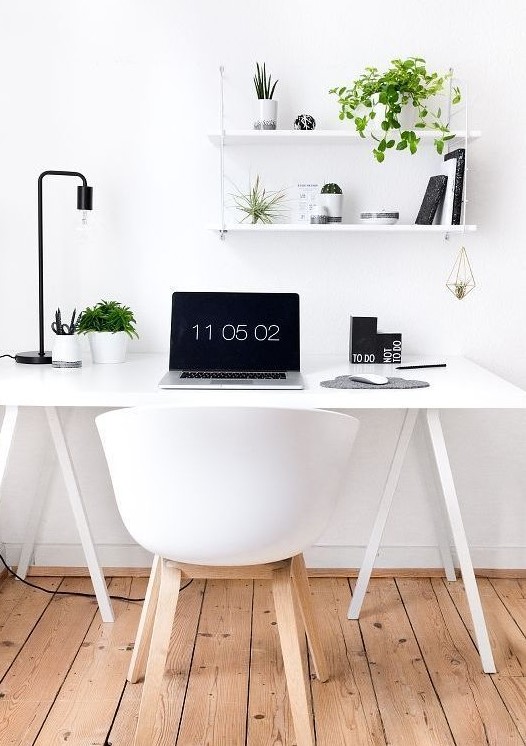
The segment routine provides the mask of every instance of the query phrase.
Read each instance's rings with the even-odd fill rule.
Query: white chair
[[[298,746],[313,746],[314,738],[295,605],[299,607],[318,679],[327,680],[328,672],[312,612],[309,586],[301,551],[315,542],[327,525],[335,506],[359,422],[348,415],[318,410],[212,407],[194,408],[144,407],[110,412],[96,418],[122,519],[135,541],[156,555],[128,678],[134,682],[146,673],[134,746],[152,746],[157,709],[181,578],[262,578],[271,579],[289,697]]]

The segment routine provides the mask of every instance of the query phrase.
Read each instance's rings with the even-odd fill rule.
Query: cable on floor
[[[32,583],[21,577],[8,565],[4,557],[0,553],[0,561],[11,575],[26,585],[35,589],[42,591],[51,595],[61,595],[85,597],[92,598],[96,598],[95,593],[90,593],[67,591],[51,590]],[[110,599],[114,600],[118,600],[126,602],[144,602],[146,598],[130,598],[122,596],[109,594]],[[193,579],[189,579],[185,584],[180,587],[180,591],[186,589],[193,581]]]

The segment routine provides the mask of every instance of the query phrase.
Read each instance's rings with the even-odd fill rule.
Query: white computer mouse
[[[364,373],[360,374],[351,374],[350,379],[354,381],[372,384],[375,385],[384,385],[388,383],[388,378],[380,375],[374,374],[369,374]]]

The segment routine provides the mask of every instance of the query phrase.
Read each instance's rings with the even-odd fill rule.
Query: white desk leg
[[[114,622],[114,616],[112,607],[103,573],[99,563],[90,530],[84,505],[73,467],[70,454],[57,411],[56,407],[46,407],[46,414],[52,437],[63,476],[70,503],[83,548],[103,622]]]
[[[4,416],[0,430],[0,488],[1,488],[7,467],[8,460],[16,426],[18,411],[18,406],[6,406]]]
[[[407,409],[386,481],[371,535],[367,546],[364,559],[359,573],[357,582],[348,612],[348,619],[358,619],[383,533],[404,460],[419,412],[419,409]]]
[[[458,557],[469,606],[474,626],[476,639],[483,669],[487,673],[495,673],[496,671],[480,598],[476,581],[453,478],[442,429],[438,409],[426,410],[426,419],[434,455],[441,483],[446,508]]]
[[[25,579],[34,549],[38,530],[41,521],[42,513],[46,500],[49,491],[49,487],[55,466],[55,461],[54,456],[47,459],[42,472],[39,478],[36,493],[32,502],[28,521],[26,525],[24,540],[17,569],[17,573],[20,578]]]

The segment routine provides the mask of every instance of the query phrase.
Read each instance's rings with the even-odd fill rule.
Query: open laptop
[[[294,293],[174,292],[172,298],[172,309],[169,371],[158,384],[162,388],[302,389],[303,385],[300,369],[299,311],[299,295]]]

